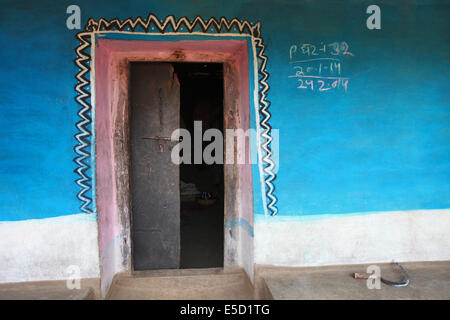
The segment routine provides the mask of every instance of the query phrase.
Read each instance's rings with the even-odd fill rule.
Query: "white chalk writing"
[[[348,88],[349,78],[343,75],[343,69],[344,57],[354,57],[353,53],[349,51],[349,46],[347,42],[337,42],[314,44],[305,43],[297,45],[292,45],[289,50],[289,63],[293,72],[287,77],[297,79],[297,88],[315,91],[324,91],[342,89],[346,92]]]

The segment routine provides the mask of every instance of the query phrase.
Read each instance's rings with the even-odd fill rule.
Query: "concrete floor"
[[[355,265],[297,268],[256,266],[255,289],[251,284],[243,270],[239,268],[214,268],[142,271],[116,275],[107,299],[144,299],[157,300],[161,299],[226,300],[256,299],[297,300],[307,299],[334,300],[372,299],[376,300],[443,299],[450,300],[450,261],[443,262],[414,262],[402,263],[409,275],[410,283],[408,287],[399,288],[391,287],[382,283],[380,289],[367,289],[366,280],[359,280],[352,277],[353,272],[365,273],[368,265]],[[82,279],[81,290],[67,290],[65,281],[49,281],[0,284],[0,299],[40,300],[49,299],[99,299],[99,279]],[[403,276],[394,264],[376,264],[381,268],[381,277],[393,281],[399,281]]]
[[[100,298],[100,279],[81,279],[80,285],[80,289],[73,289],[71,290],[67,288],[67,281],[63,280],[27,282],[13,283],[0,283],[0,300],[92,300]]]
[[[180,267],[189,269],[192,268],[210,268],[223,267],[224,252],[223,240],[224,236],[223,232],[224,224],[223,203],[223,199],[218,199],[214,205],[206,206],[201,205],[194,202],[182,202],[181,207],[180,236],[181,240],[180,255]]]
[[[444,262],[415,262],[401,263],[408,273],[410,280],[409,286],[398,288],[381,283],[380,289],[368,289],[364,279],[354,279],[352,276],[354,272],[365,273],[368,265],[354,265],[300,268],[266,267],[257,267],[258,285],[260,293],[265,285],[274,299],[279,300],[300,300],[304,299],[323,300],[331,300],[342,299],[346,300],[361,299],[391,300],[404,299],[450,299],[450,261]],[[403,275],[395,264],[377,264],[381,270],[381,277],[391,281],[401,281]]]

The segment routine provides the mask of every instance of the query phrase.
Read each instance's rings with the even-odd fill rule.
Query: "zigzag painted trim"
[[[79,166],[73,171],[81,177],[75,181],[81,189],[77,195],[77,197],[82,203],[80,207],[81,211],[85,213],[93,213],[90,207],[92,200],[88,194],[92,188],[91,183],[91,179],[87,172],[90,168],[89,159],[91,155],[90,151],[91,141],[90,143],[91,132],[88,127],[93,122],[89,114],[91,110],[91,106],[88,100],[91,95],[88,88],[90,81],[84,77],[90,72],[89,63],[91,59],[90,55],[83,50],[91,47],[90,39],[91,35],[88,33],[80,33],[76,35],[81,44],[76,48],[77,57],[74,62],[80,70],[75,77],[79,83],[74,87],[78,95],[74,98],[81,107],[77,114],[82,119],[75,124],[79,132],[74,136],[78,143],[73,149],[77,155],[73,161]]]
[[[276,174],[274,172],[275,164],[272,159],[273,154],[270,145],[273,139],[271,135],[271,130],[272,128],[269,123],[271,116],[269,111],[270,103],[267,99],[267,93],[270,87],[267,82],[269,75],[266,70],[267,58],[264,54],[265,47],[261,38],[257,37],[255,40],[256,48],[260,50],[257,55],[261,63],[258,72],[261,77],[258,80],[260,88],[258,88],[260,109],[259,110],[261,116],[260,125],[263,129],[261,135],[264,140],[260,146],[264,153],[262,158],[265,186],[265,192],[268,199],[267,207],[270,211],[271,216],[275,215],[279,212],[276,206],[277,199],[274,193],[275,189],[273,182],[276,178]]]
[[[103,30],[108,31],[114,29],[121,31],[128,27],[133,33],[138,25],[147,32],[149,32],[150,27],[153,26],[161,33],[165,33],[170,25],[173,32],[178,32],[184,26],[190,34],[196,27],[200,27],[204,33],[212,26],[216,29],[214,30],[219,33],[224,29],[229,32],[234,27],[236,27],[240,33],[247,33],[253,36],[258,36],[259,32],[260,24],[258,23],[252,26],[248,21],[242,21],[236,18],[229,21],[226,18],[222,17],[218,20],[214,18],[204,21],[201,17],[197,16],[191,23],[185,16],[177,20],[173,15],[168,16],[162,21],[158,20],[153,14],[150,14],[145,21],[140,17],[135,19],[129,18],[121,22],[118,18],[113,19],[108,21],[102,18],[96,21],[91,18],[88,22],[85,29],[87,31],[98,32]]]
[[[178,19],[171,15],[160,21],[153,14],[149,14],[146,20],[140,17],[135,19],[129,18],[122,21],[117,18],[108,21],[102,18],[97,21],[91,18],[86,25],[85,32],[77,35],[81,45],[76,49],[78,58],[74,60],[80,71],[76,77],[79,83],[75,88],[78,93],[76,100],[82,108],[78,113],[81,119],[76,125],[79,131],[75,136],[79,144],[74,149],[78,156],[73,160],[79,165],[75,171],[81,177],[76,182],[81,188],[77,198],[82,202],[81,211],[86,212],[92,212],[89,207],[92,201],[86,194],[91,188],[91,179],[86,172],[90,167],[85,161],[90,157],[90,139],[91,134],[87,127],[92,122],[89,113],[92,107],[85,99],[90,97],[90,93],[86,89],[90,82],[84,77],[90,70],[88,63],[90,59],[89,55],[83,51],[90,46],[90,34],[105,31],[115,30],[120,31],[130,31],[135,32],[138,27],[142,28],[145,32],[149,32],[150,28],[156,28],[159,33],[184,31],[183,27],[190,33],[195,32],[195,28],[199,27],[204,33],[208,31],[219,33],[225,31],[237,31],[242,34],[250,34],[255,42],[257,51],[257,57],[260,61],[258,71],[259,77],[258,81],[259,85],[258,91],[259,97],[259,112],[261,116],[260,125],[262,129],[261,137],[264,139],[261,145],[262,154],[262,164],[265,187],[265,195],[268,201],[267,208],[272,216],[277,214],[278,210],[276,206],[277,199],[274,193],[276,188],[273,183],[276,178],[274,171],[275,165],[272,158],[271,142],[272,144],[271,127],[269,123],[271,116],[269,111],[270,103],[267,99],[267,93],[270,87],[267,82],[269,75],[266,70],[267,58],[264,54],[265,46],[260,35],[260,23],[252,24],[247,21],[242,21],[236,18],[229,21],[223,17],[219,19],[211,18],[206,21],[198,16],[191,22],[188,18],[184,17]]]

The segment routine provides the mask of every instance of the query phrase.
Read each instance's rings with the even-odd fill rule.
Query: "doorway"
[[[223,65],[219,63],[177,63],[131,62],[130,70],[130,168],[132,260],[134,270],[224,267],[224,176],[223,163],[206,164],[202,156],[201,163],[194,159],[194,121],[202,127],[202,133],[209,129],[217,129],[223,133]],[[191,160],[176,166],[171,160],[171,151],[178,142],[170,141],[171,133],[179,127],[185,129],[191,134]],[[203,142],[202,150],[211,142]]]
[[[201,63],[219,63],[223,65],[223,110],[224,128],[249,130],[250,124],[250,111],[257,107],[256,92],[251,84],[256,82],[256,78],[252,78],[257,66],[253,58],[255,51],[249,47],[247,41],[242,39],[205,41],[177,41],[125,40],[98,38],[96,42],[94,63],[95,85],[95,167],[96,205],[98,212],[98,229],[101,281],[102,294],[106,293],[115,274],[134,269],[132,258],[132,222],[130,147],[130,67],[133,62]],[[252,168],[251,164],[237,165],[229,162],[225,153],[224,178],[224,253],[223,265],[224,269],[237,266],[243,267],[253,280],[253,203]],[[239,139],[233,146],[233,156],[237,158],[240,153],[249,151],[244,147],[239,147]]]
[[[224,175],[222,163],[206,164],[202,158],[202,164],[195,164],[192,156],[190,164],[180,164],[180,224],[181,246],[181,268],[200,268],[223,267],[224,233]],[[180,63],[173,65],[180,81],[180,128],[186,128],[194,138],[194,121],[201,121],[203,133],[209,129],[217,129],[223,133],[223,65],[218,63]],[[202,149],[203,150],[209,142],[203,142]],[[192,143],[191,157],[195,151]]]

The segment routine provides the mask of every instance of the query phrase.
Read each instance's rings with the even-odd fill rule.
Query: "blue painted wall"
[[[0,220],[19,220],[66,215],[80,212],[73,162],[78,105],[74,100],[77,69],[74,64],[77,31],[66,29],[66,7],[71,4],[80,5],[83,27],[89,17],[120,18],[143,16],[153,13],[162,19],[170,14],[180,17],[236,17],[254,22],[261,21],[270,77],[271,125],[280,131],[280,166],[275,184],[280,216],[396,210],[450,208],[450,102],[449,89],[450,63],[450,6],[444,1],[376,1],[382,12],[382,30],[366,29],[366,9],[373,1],[261,1],[47,1],[0,1],[0,42],[2,46],[0,53],[0,126],[2,133],[0,163]],[[292,73],[292,66],[289,62],[289,47],[294,44],[346,41],[355,57],[346,57],[344,63],[345,76],[350,78],[347,92],[340,90],[322,92],[297,89],[296,79],[288,78]],[[259,184],[255,177],[255,212],[262,213]]]

